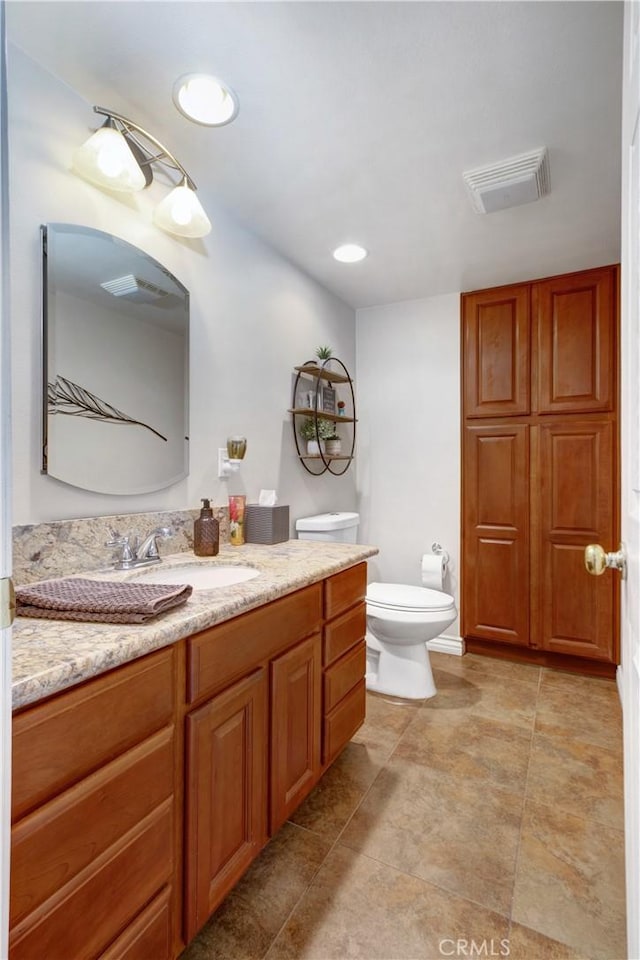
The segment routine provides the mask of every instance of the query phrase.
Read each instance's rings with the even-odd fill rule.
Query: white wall
[[[152,208],[168,189],[160,183],[137,195],[109,195],[76,177],[69,169],[73,149],[86,139],[97,119],[83,96],[47,73],[13,45],[9,50],[9,119],[11,220],[14,441],[14,524],[78,517],[194,507],[204,495],[225,505],[228,492],[245,493],[253,500],[261,487],[278,489],[280,502],[290,504],[292,518],[333,509],[354,509],[357,503],[353,468],[342,477],[309,477],[295,455],[289,415],[293,366],[309,358],[319,344],[328,343],[351,370],[355,361],[355,312],[277,254],[274,250],[235,223],[201,186],[200,197],[212,220],[213,232],[202,241],[186,241],[169,236],[151,224]],[[82,491],[40,474],[41,362],[40,224],[53,221],[78,223],[109,232],[136,245],[164,264],[191,292],[191,457],[189,478],[163,491],[137,496],[111,496]],[[232,432],[248,436],[248,453],[240,474],[228,481],[217,480],[217,449]],[[180,157],[179,144],[166,144]],[[145,117],[135,117],[144,127]]]
[[[359,310],[356,315],[358,430],[359,451],[357,475],[362,528],[359,539],[380,546],[380,554],[369,561],[369,579],[419,584],[421,554],[430,552],[432,541],[440,541],[452,558],[445,588],[455,596],[459,607],[458,586],[460,555],[460,420],[459,293]],[[446,632],[456,637],[459,631],[457,620]]]

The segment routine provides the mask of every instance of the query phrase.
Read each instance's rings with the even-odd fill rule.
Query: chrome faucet
[[[173,531],[168,527],[160,527],[152,531],[149,535],[136,550],[136,559],[140,562],[152,562],[161,560],[158,550],[157,538],[165,539],[171,536]]]
[[[104,546],[116,546],[121,547],[121,554],[113,568],[117,570],[126,570],[141,566],[160,562],[161,558],[159,554],[157,539],[165,539],[171,536],[173,532],[170,527],[159,527],[150,533],[139,546],[137,534],[132,539],[131,535],[123,536],[114,533],[112,540],[106,542]]]

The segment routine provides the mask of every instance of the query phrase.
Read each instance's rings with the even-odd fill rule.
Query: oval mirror
[[[164,488],[184,478],[188,472],[189,291],[156,260],[127,242],[97,230],[70,224],[52,223],[42,227],[43,251],[43,472],[73,486],[106,494],[139,494]]]

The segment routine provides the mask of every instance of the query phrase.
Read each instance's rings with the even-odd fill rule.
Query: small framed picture
[[[336,392],[332,387],[322,386],[322,412],[334,414],[336,413]]]

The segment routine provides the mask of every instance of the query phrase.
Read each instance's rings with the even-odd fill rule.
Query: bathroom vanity
[[[173,960],[207,920],[274,833],[302,801],[364,720],[366,558],[377,550],[348,544],[307,544],[293,541],[273,547],[247,548],[263,567],[263,576],[224,591],[199,590],[185,607],[142,627],[23,620],[16,628],[17,658],[31,637],[40,635],[41,679],[52,670],[61,689],[38,698],[37,668],[17,681],[13,739],[12,866],[10,958],[65,960],[87,957]],[[47,652],[47,633],[54,649],[58,635],[85,632],[101,639],[101,671],[81,655],[60,665]],[[138,635],[127,651],[123,633]],[[76,682],[84,670],[99,674]]]

